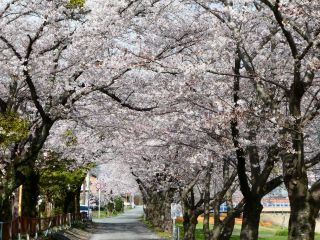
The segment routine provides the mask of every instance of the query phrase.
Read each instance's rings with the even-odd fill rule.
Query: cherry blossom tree
[[[317,182],[309,189],[309,184],[307,170],[309,161],[316,165],[317,161],[317,153],[307,154],[304,149],[312,147],[307,145],[309,141],[304,141],[304,136],[308,131],[306,127],[317,119],[318,112],[317,101],[318,93],[316,80],[318,72],[318,57],[317,40],[319,32],[318,27],[318,18],[313,16],[318,10],[317,4],[312,6],[314,10],[310,11],[310,4],[303,1],[282,2],[278,1],[248,1],[244,7],[239,2],[230,2],[226,4],[228,13],[232,20],[233,26],[241,26],[236,33],[237,44],[236,48],[239,58],[239,63],[243,65],[243,71],[236,71],[231,74],[243,81],[250,79],[256,92],[263,103],[263,108],[275,116],[269,120],[274,120],[278,125],[278,151],[283,163],[283,169],[284,181],[288,191],[291,208],[291,214],[289,228],[289,239],[314,239],[314,217],[320,210],[312,204],[317,201]],[[252,26],[261,31],[261,36],[250,30]],[[244,24],[243,19],[252,19]],[[237,87],[236,91],[241,90]]]
[[[130,70],[130,63],[117,64],[120,58],[126,55],[117,48],[116,40],[127,28],[130,16],[125,19],[119,17],[118,10],[123,4],[101,3],[90,11],[86,8],[72,4],[67,1],[36,1],[12,0],[1,4],[0,20],[1,76],[1,111],[3,115],[14,113],[28,121],[29,136],[12,143],[2,156],[2,180],[0,208],[2,220],[10,218],[5,206],[13,190],[26,181],[33,173],[34,163],[48,136],[52,127],[58,120],[67,118],[73,111],[75,103],[80,100],[82,96],[87,96],[95,92],[103,94],[113,101],[118,102],[121,106],[139,111],[151,110],[147,107],[133,106],[121,98],[127,93],[118,94],[111,87],[115,82]],[[33,194],[25,185],[25,193]],[[105,18],[104,11],[108,11],[109,18]],[[93,42],[91,36],[95,36]]]

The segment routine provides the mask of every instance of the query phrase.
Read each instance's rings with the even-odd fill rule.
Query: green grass
[[[124,212],[119,212],[107,213],[106,211],[102,210],[100,212],[100,219],[105,218],[114,217],[127,211],[131,210],[133,208],[124,208]],[[99,219],[99,211],[92,211],[92,219]]]
[[[264,227],[260,226],[259,229],[259,239],[264,240],[287,240],[288,232],[288,230],[280,227],[281,226]],[[240,233],[241,225],[235,225],[235,230],[234,228],[233,234],[231,239],[233,240],[237,240],[240,239]],[[320,240],[320,234],[317,234],[316,232],[315,240]],[[198,239],[201,240],[201,238]]]
[[[289,231],[278,226],[266,227],[261,227],[260,225],[259,230],[259,239],[262,240],[287,240],[288,232]],[[171,236],[170,233],[165,233],[160,231],[152,226],[147,222],[143,221],[146,225],[160,236],[165,239],[170,239]],[[239,240],[240,238],[240,233],[241,225],[237,224],[236,223],[233,233],[232,237],[229,239],[234,240]],[[196,230],[196,239],[198,240],[202,240],[204,239],[204,235],[202,230],[203,228],[203,224],[198,224]],[[183,230],[182,223],[180,223],[176,225],[178,226],[180,230],[180,236],[183,236]],[[315,240],[320,240],[320,234],[316,233]]]
[[[166,240],[172,239],[172,237],[171,233],[167,232],[164,232],[162,231],[158,228],[154,227],[151,223],[147,221],[142,217],[141,217],[140,221],[144,224],[155,233],[163,239],[167,239]]]
[[[85,225],[87,224],[80,221],[78,221],[74,223],[73,222],[72,227],[75,228],[83,230],[88,226]]]
[[[115,214],[106,214],[108,213],[104,211],[100,211],[100,218],[105,218],[110,217],[114,215],[117,215]],[[92,211],[92,218],[94,219],[98,219],[99,217],[99,211]]]
[[[100,211],[100,219],[103,218],[114,217],[122,213],[123,212],[116,212],[110,213],[112,214],[105,212],[107,211]],[[99,211],[93,211],[92,214],[92,218],[95,219],[99,219]]]

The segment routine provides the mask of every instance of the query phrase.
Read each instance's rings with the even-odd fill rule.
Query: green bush
[[[124,210],[124,202],[121,197],[118,197],[114,199],[114,203],[115,211],[118,212],[123,212]]]
[[[80,221],[77,221],[73,223],[72,226],[74,228],[80,229],[84,230],[86,228],[86,224]]]
[[[67,7],[72,8],[83,8],[85,3],[85,0],[70,0],[69,5],[68,3]]]
[[[275,235],[278,236],[288,236],[288,230],[286,229],[282,229],[284,230],[280,230],[276,231]]]

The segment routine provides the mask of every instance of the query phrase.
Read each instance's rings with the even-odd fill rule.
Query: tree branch
[[[111,90],[105,89],[100,89],[100,93],[101,92],[105,94],[111,98],[115,101],[119,103],[122,107],[128,108],[128,109],[136,111],[145,112],[150,111],[156,108],[157,108],[157,106],[151,107],[146,107],[146,108],[134,106],[128,103],[127,103],[110,91]]]
[[[320,163],[320,153],[319,153],[305,163],[307,169],[312,167],[319,163]]]
[[[18,53],[14,46],[3,36],[0,36],[0,38],[12,51],[17,58],[21,61],[22,59],[22,57],[20,53]]]
[[[271,5],[273,4],[268,0],[261,0],[261,2],[268,6],[273,13],[277,22],[281,29],[289,45],[291,52],[292,55],[294,59],[297,59],[298,53],[297,47],[293,37],[291,33],[286,28],[284,24],[284,19],[280,11],[279,10],[279,6],[280,0],[276,0],[275,5]]]
[[[186,187],[187,188],[184,188],[181,195],[182,195],[182,198],[186,198],[188,193],[190,192],[198,181],[200,177],[202,172],[199,170],[196,176]]]
[[[19,0],[14,0],[10,2],[6,4],[6,5],[3,10],[0,14],[0,18],[2,18],[3,14],[8,10],[11,4],[13,4]]]
[[[246,161],[244,149],[240,146],[239,139],[239,135],[238,122],[235,115],[231,121],[231,128],[232,138],[233,144],[236,149],[237,165],[237,171],[240,184],[240,189],[245,199],[251,198],[251,190],[249,185],[247,173],[246,168]],[[234,109],[238,107],[238,103],[239,97],[238,93],[240,90],[240,70],[241,60],[239,51],[238,49],[236,56],[234,70],[235,75],[234,79],[233,94]]]
[[[281,185],[283,182],[283,176],[281,175],[271,180],[265,184],[263,188],[262,195],[263,196],[267,194],[277,187]]]
[[[274,167],[274,163],[279,160],[277,157],[278,153],[280,149],[278,148],[277,144],[273,144],[275,145],[270,146],[267,151],[267,159],[265,163],[264,168],[259,177],[259,179],[257,182],[257,186],[254,187],[258,190],[259,190],[258,187],[260,186],[264,186],[268,179],[270,175],[270,174]],[[262,194],[260,193],[258,192],[258,194]]]
[[[319,180],[315,182],[312,186],[309,191],[310,191],[311,195],[313,201],[316,202],[317,205],[319,205],[320,201],[320,178]]]

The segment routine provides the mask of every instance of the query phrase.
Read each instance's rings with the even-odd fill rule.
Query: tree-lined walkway
[[[136,207],[136,208],[122,214],[116,217],[112,218],[100,219],[94,220],[96,227],[95,233],[90,240],[142,240],[161,239],[157,236],[142,223],[141,224],[140,219],[143,214],[143,207]]]

